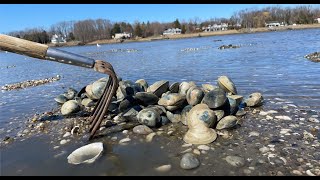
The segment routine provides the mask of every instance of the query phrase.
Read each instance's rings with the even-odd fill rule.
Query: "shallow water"
[[[149,85],[158,80],[167,80],[171,82],[194,81],[199,85],[205,83],[215,84],[219,75],[226,75],[232,79],[235,84],[240,95],[248,95],[253,92],[260,91],[267,100],[280,100],[304,110],[320,112],[320,64],[308,60],[303,56],[320,50],[320,29],[315,29],[302,30],[219,36],[147,42],[134,42],[130,43],[101,45],[99,48],[94,46],[64,47],[60,49],[111,62],[117,74],[125,80],[136,80],[142,78],[146,79]],[[104,76],[92,70],[48,61],[44,61],[15,54],[1,52],[0,57],[0,86],[32,79],[40,79],[60,75],[61,80],[43,85],[19,90],[2,91],[0,97],[0,127],[2,131],[0,135],[2,139],[6,136],[14,136],[17,131],[24,128],[22,124],[33,114],[45,112],[57,107],[53,98],[62,93],[69,87],[79,90],[84,86]],[[161,155],[162,151],[154,144],[149,147],[143,147],[148,145],[140,144],[139,148],[124,148],[115,150],[123,161],[118,162],[118,167],[106,158],[104,163],[98,163],[92,166],[82,166],[78,169],[70,166],[65,161],[66,154],[61,159],[57,158],[51,159],[54,153],[46,151],[49,145],[41,138],[14,144],[8,149],[2,149],[1,168],[1,174],[42,174],[60,174],[81,175],[85,174],[104,175],[112,175],[112,168],[116,175],[124,175],[135,174],[142,175],[156,173],[152,171],[143,170],[143,167],[148,167],[152,164],[163,164],[165,160],[165,155]],[[240,48],[219,50],[219,46],[229,44],[240,45]],[[155,157],[146,162],[142,162],[143,156],[142,150],[150,151],[150,157]],[[264,108],[272,109],[274,104],[266,103]],[[22,154],[17,147],[25,149],[23,157],[16,156]],[[15,157],[17,167],[13,166],[15,160],[11,160],[10,155]],[[50,168],[57,168],[56,173],[51,173]],[[178,169],[173,174],[185,173]],[[135,156],[126,156],[126,153],[134,154]],[[222,40],[215,43],[216,38]],[[188,51],[184,51],[187,48],[193,48]],[[13,65],[17,67],[5,68]],[[34,146],[39,147],[34,151]],[[31,151],[31,156],[26,154]],[[14,130],[7,132],[9,128]],[[140,150],[135,153],[134,149]],[[124,152],[130,149],[130,152]]]

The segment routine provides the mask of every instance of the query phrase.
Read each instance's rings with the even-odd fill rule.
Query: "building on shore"
[[[178,28],[170,28],[166,30],[163,32],[163,35],[170,35],[177,34],[181,34],[182,30]]]
[[[316,23],[320,23],[320,17],[314,19]]]
[[[128,33],[125,32],[121,33],[117,33],[112,37],[115,39],[130,39],[132,37],[132,33]]]
[[[228,24],[226,23],[220,23],[222,24],[217,24],[209,25],[206,27],[202,27],[202,29],[204,32],[219,31],[223,31],[228,30]]]
[[[265,25],[265,26],[270,28],[273,27],[279,27],[282,25],[277,21],[268,21],[270,22],[266,22]]]
[[[54,34],[51,39],[51,43],[55,44],[60,43],[66,43],[66,35],[60,35]]]

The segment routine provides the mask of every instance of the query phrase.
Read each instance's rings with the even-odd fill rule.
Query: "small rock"
[[[265,147],[260,148],[259,150],[261,153],[265,153],[269,151],[270,149],[269,148],[264,146]]]
[[[119,144],[121,144],[131,141],[131,139],[129,138],[124,138],[123,140],[122,138],[119,142]]]
[[[293,120],[288,116],[275,116],[275,118],[283,120]]]
[[[200,150],[196,149],[194,149],[193,152],[194,154],[199,155],[201,154]]]
[[[302,173],[298,170],[293,170],[292,173],[296,175],[302,175]]]
[[[259,136],[259,133],[255,131],[253,131],[249,133],[249,137],[254,136]]]
[[[206,150],[206,151],[210,150],[210,147],[206,145],[199,145],[197,148],[201,150]]]
[[[156,134],[155,132],[151,133],[146,136],[146,142],[151,142],[153,138]]]
[[[200,164],[199,160],[191,153],[188,153],[184,154],[180,162],[180,167],[183,169],[193,169],[199,166]]]
[[[60,144],[63,145],[67,143],[68,141],[64,139],[60,141]]]
[[[170,170],[172,166],[169,164],[167,165],[163,165],[156,168],[155,169],[156,171],[161,172],[166,172]]]
[[[189,148],[181,152],[181,154],[188,153],[186,152],[191,152],[192,150],[192,148]]]
[[[237,156],[228,156],[227,155],[226,160],[230,165],[237,167],[241,167],[244,166],[245,162],[244,158]]]
[[[71,135],[71,133],[70,132],[66,132],[63,136],[63,137],[67,137]]]
[[[123,130],[122,132],[123,134],[127,134],[128,132],[128,130]]]

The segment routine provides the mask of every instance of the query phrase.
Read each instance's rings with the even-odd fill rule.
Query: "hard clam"
[[[233,94],[237,94],[237,90],[235,86],[235,85],[231,79],[226,76],[220,76],[218,79],[218,86],[224,90],[226,92],[231,92]]]

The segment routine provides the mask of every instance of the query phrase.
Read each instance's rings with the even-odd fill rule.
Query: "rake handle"
[[[46,54],[49,47],[46,45],[30,41],[14,37],[1,34],[0,35],[0,49],[7,51],[16,53],[29,56],[32,57],[41,59],[45,59]]]

